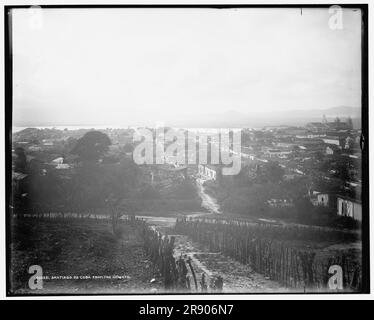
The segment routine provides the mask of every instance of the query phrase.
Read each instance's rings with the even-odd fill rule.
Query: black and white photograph
[[[369,293],[368,88],[367,5],[301,5],[151,5],[5,6],[5,98],[6,178],[7,296],[92,295],[135,295],[352,294]]]

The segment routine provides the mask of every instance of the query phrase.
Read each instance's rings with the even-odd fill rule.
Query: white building
[[[264,154],[269,157],[281,157],[279,158],[287,157],[288,155],[292,153],[292,151],[276,149],[268,149]]]
[[[339,139],[329,138],[324,138],[326,139],[322,139],[324,143],[333,145],[340,146],[340,141]]]
[[[216,169],[210,166],[206,165],[199,164],[198,168],[200,176],[203,178],[210,180],[217,180],[217,173]]]
[[[63,157],[59,157],[55,159],[52,161],[52,164],[57,165],[62,164],[64,163],[64,159]]]
[[[360,201],[356,200],[346,197],[342,196],[338,196],[337,199],[337,214],[341,216],[347,216],[359,221],[362,221],[362,205]]]
[[[70,167],[70,165],[65,163],[60,163],[62,164],[58,164],[56,167],[56,169],[61,169],[59,170],[64,169],[69,169]]]
[[[326,206],[324,207],[332,206],[333,195],[330,194],[317,191],[313,191],[312,195],[309,191],[309,193],[311,202],[314,206]]]
[[[329,199],[330,201],[329,194],[325,193],[321,193],[317,195],[317,205],[322,206],[328,206],[329,204]]]

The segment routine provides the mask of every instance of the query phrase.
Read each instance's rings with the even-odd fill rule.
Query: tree
[[[309,223],[311,222],[313,217],[312,213],[314,208],[310,201],[307,197],[302,197],[304,198],[299,198],[294,201],[296,214],[297,220],[302,223]]]
[[[78,155],[83,162],[97,162],[108,150],[111,143],[109,137],[105,134],[99,131],[90,131],[77,141],[77,142],[71,153],[72,154]]]
[[[353,128],[353,122],[351,117],[348,117],[346,122],[348,127],[348,129],[352,130]]]
[[[119,163],[110,163],[104,162],[100,163],[90,162],[86,162],[76,168],[76,172],[71,180],[71,199],[70,203],[79,211],[84,212],[88,212],[93,209],[99,209],[104,210],[110,214],[112,221],[113,232],[115,233],[117,222],[123,212],[123,208],[121,208],[121,203],[127,199],[131,198],[136,191],[137,177],[139,170],[137,165],[130,159],[125,158]]]
[[[69,151],[74,149],[76,145],[78,140],[73,137],[69,137],[64,143],[64,148]]]
[[[35,162],[30,168],[29,173],[28,188],[27,193],[30,200],[30,204],[34,207],[42,207],[47,208],[54,209],[65,206],[66,202],[66,198],[69,190],[64,184],[64,180],[60,176],[58,171],[51,168],[49,168],[46,174],[40,174],[41,171],[39,166]]]
[[[266,182],[267,181],[275,183],[282,181],[282,179],[284,174],[284,170],[282,167],[281,168],[277,162],[269,162],[264,165],[261,171],[261,179]]]
[[[315,157],[316,160],[320,162],[321,161],[323,161],[324,157],[323,153],[321,151],[317,151],[319,152],[316,152]]]
[[[15,150],[16,158],[14,162],[15,168],[15,172],[20,172],[25,173],[26,171],[26,164],[27,166],[25,151],[23,148],[19,147],[18,146]]]
[[[123,147],[124,152],[133,152],[134,148],[134,146],[132,144],[128,143]]]
[[[305,176],[301,176],[288,181],[283,181],[280,186],[280,190],[282,190],[282,197],[288,198],[296,200],[305,196],[308,194],[310,186],[312,185],[311,177]]]
[[[350,180],[349,163],[350,162],[344,161],[338,161],[336,165],[336,171],[335,176],[340,179],[344,181],[348,181]]]
[[[250,185],[251,182],[248,176],[248,173],[250,169],[248,165],[244,165],[246,166],[243,166],[238,174],[233,176],[233,180],[235,184],[235,186],[241,187]]]

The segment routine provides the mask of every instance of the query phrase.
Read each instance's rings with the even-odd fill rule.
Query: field
[[[176,292],[246,292],[329,292],[327,285],[330,276],[328,270],[331,265],[342,266],[344,291],[361,291],[361,252],[360,235],[352,232],[296,226],[289,226],[216,218],[212,215],[168,217],[140,217],[148,223],[132,217],[125,217],[117,222],[114,235],[110,219],[103,219],[55,216],[50,217],[16,218],[12,230],[11,285],[13,294],[149,293]],[[43,271],[43,290],[31,290],[28,283],[31,276],[27,269],[33,265],[40,265]],[[223,279],[220,290],[214,282]]]
[[[127,222],[121,222],[116,236],[112,233],[109,221],[98,221],[94,219],[46,219],[24,218],[15,220],[12,232],[14,236],[12,243],[11,272],[10,277],[11,281],[12,293],[17,294],[90,293],[152,293],[162,288],[161,280],[145,252],[143,246],[140,228]],[[27,269],[32,265],[41,265],[43,272],[43,276],[51,279],[43,279],[43,290],[30,290],[28,283],[30,276]],[[74,275],[80,279],[60,279],[64,277],[73,277]]]

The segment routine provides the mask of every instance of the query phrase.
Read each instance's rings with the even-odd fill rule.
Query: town
[[[116,191],[116,197],[129,200],[135,204],[144,191],[156,199],[168,185],[183,181],[186,177],[203,179],[207,192],[217,199],[224,213],[267,218],[283,218],[310,224],[340,226],[357,225],[362,219],[361,196],[361,129],[354,129],[350,117],[345,122],[338,118],[328,122],[324,116],[321,122],[308,123],[303,127],[280,126],[257,129],[241,129],[241,152],[237,147],[229,151],[232,159],[239,157],[241,168],[239,174],[229,175],[221,174],[228,164],[213,162],[213,145],[217,142],[211,142],[208,161],[194,163],[181,161],[181,157],[170,155],[162,165],[156,158],[152,164],[136,165],[133,159],[133,151],[140,142],[133,139],[137,128],[119,129],[106,129],[101,131],[107,138],[107,151],[97,155],[97,159],[101,166],[121,171],[120,176],[130,181],[139,180],[138,190],[133,182],[124,195]],[[39,129],[29,128],[14,134],[13,149],[13,181],[14,199],[13,208],[32,206],[57,206],[54,210],[58,211],[72,205],[72,183],[82,183],[74,179],[81,166],[81,157],[74,152],[80,139],[91,130],[85,129],[75,130]],[[38,197],[32,193],[42,192],[43,183],[50,196]],[[96,196],[95,203],[87,204],[86,211],[100,205]],[[187,205],[187,209],[195,210],[198,205],[192,201]],[[197,199],[189,185],[192,198]],[[38,190],[32,188],[33,180],[35,182]],[[99,184],[96,191],[100,193]],[[182,129],[175,129],[176,133]]]
[[[217,164],[232,165],[232,167],[226,166],[222,168],[222,175],[230,175],[239,174],[241,167],[241,130],[219,129],[181,129],[169,128],[165,133],[165,127],[154,130],[144,128],[135,130],[134,141],[141,141],[136,146],[133,153],[133,159],[136,164],[162,164],[167,163],[176,165],[195,164],[208,164],[208,159],[210,164]],[[155,148],[155,155],[152,153]]]
[[[105,289],[111,292],[184,292],[188,291],[233,292],[329,290],[330,267],[336,266],[346,278],[339,279],[339,289],[356,292],[361,286],[361,226],[363,213],[361,199],[362,180],[361,129],[353,127],[350,117],[342,120],[338,117],[329,121],[322,117],[322,121],[309,123],[304,126],[278,126],[239,129],[240,139],[234,139],[232,134],[226,145],[209,129],[161,128],[176,137],[185,135],[183,140],[169,139],[162,146],[173,151],[163,153],[162,162],[152,150],[159,148],[160,128],[148,128],[147,132],[152,138],[149,161],[139,164],[134,157],[136,148],[144,149],[137,155],[146,154],[147,140],[135,138],[140,128],[75,129],[27,128],[13,133],[12,166],[12,194],[9,210],[13,224],[13,241],[17,254],[25,258],[12,261],[14,292],[28,292],[23,265],[43,265],[43,283],[51,293],[61,288],[54,275],[78,275],[73,281],[82,293]],[[232,168],[239,164],[241,169],[231,175],[222,173],[231,164],[222,160],[222,154],[232,161]],[[208,160],[189,162],[191,144],[196,148],[191,156]],[[112,277],[103,284],[101,275],[126,275],[117,279]],[[188,140],[199,136],[203,135],[202,143]],[[65,284],[68,293],[73,284]],[[176,153],[182,150],[183,158]]]
[[[349,217],[356,221],[362,221],[361,194],[361,131],[353,129],[351,118],[344,122],[337,118],[331,122],[327,122],[325,116],[322,122],[309,123],[304,127],[272,127],[261,130],[247,129],[243,131],[241,156],[242,167],[239,175],[230,177],[221,175],[220,166],[200,165],[199,171],[205,179],[216,181],[210,184],[211,188],[219,197],[224,192],[220,189],[231,190],[224,195],[228,211],[240,212],[243,214],[257,202],[259,206],[254,211],[268,213],[273,212],[285,217],[290,211],[300,216],[301,212],[308,216],[300,218],[305,222],[314,220],[318,224],[329,215],[333,217]],[[313,214],[321,216],[312,217],[313,211],[310,204],[317,208]],[[239,208],[245,201],[244,197],[248,199],[243,209]],[[290,209],[298,205],[302,206],[295,211]],[[251,196],[251,190],[255,190],[256,196]]]

